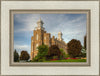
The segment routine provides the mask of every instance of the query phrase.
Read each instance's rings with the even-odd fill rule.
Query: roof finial
[[[38,21],[37,22],[37,23],[41,23],[43,26],[44,22],[41,20],[41,16]]]

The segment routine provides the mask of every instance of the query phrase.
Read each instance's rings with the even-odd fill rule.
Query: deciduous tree
[[[70,56],[75,58],[77,56],[81,53],[82,46],[80,41],[75,39],[71,39],[73,40],[69,41],[68,45],[67,43],[68,49],[67,50]]]
[[[41,46],[37,47],[38,51],[38,53],[36,57],[32,59],[34,60],[32,61],[44,61],[46,58],[46,56],[48,52],[48,46],[43,44],[44,45],[39,45]]]
[[[48,54],[49,57],[58,56],[59,59],[61,55],[62,54],[60,50],[57,45],[52,45],[49,47]]]
[[[36,56],[39,56],[41,58],[46,56],[48,52],[48,46],[43,44],[44,45],[40,45],[38,48],[38,55]]]
[[[21,51],[20,60],[28,60],[30,57],[27,51]]]
[[[87,38],[85,34],[84,39],[84,48],[87,49],[86,45],[87,46],[86,44],[88,43],[86,43],[87,39],[85,38]]]

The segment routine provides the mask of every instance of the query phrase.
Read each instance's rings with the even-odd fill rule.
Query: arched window
[[[38,33],[36,36],[36,40],[38,40]]]

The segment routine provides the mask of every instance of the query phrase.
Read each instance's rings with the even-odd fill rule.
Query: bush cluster
[[[44,45],[39,45],[41,46],[37,47],[38,51],[38,53],[36,57],[32,59],[34,60],[32,61],[40,61],[38,62],[45,61],[46,60],[46,56],[48,53],[48,46],[43,44]]]
[[[80,41],[75,39],[71,39],[73,40],[69,41],[68,45],[67,43],[67,47],[66,51],[68,51],[68,54],[66,54],[64,50],[62,48],[58,49],[60,48],[56,45],[51,45],[49,48],[48,46],[43,44],[44,45],[40,45],[37,49],[38,49],[38,53],[36,57],[32,59],[34,60],[31,61],[35,61],[39,62],[37,61],[41,62],[53,59],[58,59],[56,60],[64,59],[70,57],[71,58],[82,57],[86,57],[86,52],[85,48],[83,48]]]
[[[34,60],[31,61],[37,61],[41,62],[52,59],[61,59],[65,57],[66,56],[63,50],[64,49],[59,49],[57,45],[53,45],[49,47],[48,46],[43,44],[44,45],[40,45],[38,48],[38,53],[36,57],[32,59]]]

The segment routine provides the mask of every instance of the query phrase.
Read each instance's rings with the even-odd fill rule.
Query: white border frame
[[[99,6],[98,8],[99,4],[99,1],[48,1],[50,2],[46,1],[23,1],[25,2],[21,1],[20,2],[18,1],[2,1],[1,4],[2,8],[1,6],[1,28],[2,26],[1,31],[2,31],[1,34],[1,45],[2,43],[1,48],[1,75],[99,75],[99,63],[98,65],[99,61]],[[82,9],[86,10],[87,9],[91,10],[91,38],[90,36],[91,40],[91,66],[83,67],[48,67],[50,66],[46,67],[24,67],[26,66],[20,67],[13,67],[9,66],[9,39],[10,41],[9,36],[9,10],[11,10],[12,9]]]

